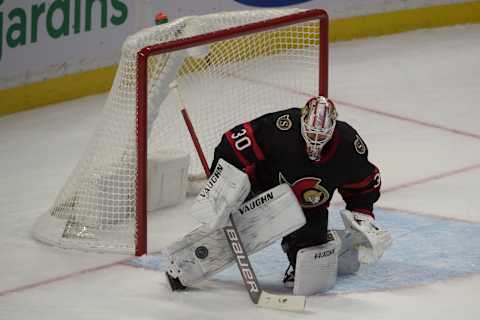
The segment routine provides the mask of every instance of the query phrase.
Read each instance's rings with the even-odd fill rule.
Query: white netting
[[[191,153],[190,176],[202,176],[203,171],[180,113],[177,100],[174,94],[170,94],[169,83],[176,80],[208,161],[212,160],[214,146],[219,142],[223,132],[235,125],[265,113],[283,108],[303,105],[308,97],[318,93],[319,79],[319,22],[311,21],[269,31],[252,34],[202,47],[176,51],[150,58],[148,65],[148,156],[162,154],[163,149],[177,149]],[[137,153],[136,114],[136,64],[137,52],[143,47],[290,14],[301,10],[290,9],[286,10],[265,10],[223,13],[194,17],[185,17],[168,24],[146,29],[129,37],[123,45],[121,59],[113,85],[102,114],[102,120],[82,158],[49,211],[39,219],[34,229],[35,236],[43,241],[66,247],[133,252],[135,245]]]

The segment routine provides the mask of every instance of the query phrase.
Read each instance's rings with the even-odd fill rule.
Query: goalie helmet
[[[309,158],[315,161],[320,160],[322,149],[331,138],[333,134],[336,122],[337,114],[333,102],[322,96],[311,98],[302,109],[301,122],[301,132],[306,144],[307,153]]]

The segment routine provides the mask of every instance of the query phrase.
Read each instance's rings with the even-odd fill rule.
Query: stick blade
[[[280,310],[293,311],[304,311],[306,303],[306,297],[304,296],[289,295],[275,294],[269,293],[262,290],[257,305],[261,307]]]

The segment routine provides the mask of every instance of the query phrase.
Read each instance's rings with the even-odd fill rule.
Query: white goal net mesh
[[[178,101],[168,85],[175,79],[208,162],[212,160],[214,147],[220,140],[222,133],[240,123],[269,112],[290,107],[303,105],[309,97],[318,94],[319,82],[319,20],[312,20],[262,32],[258,32],[193,48],[175,51],[150,57],[148,61],[148,86],[147,135],[148,157],[165,154],[170,157],[173,149],[190,154],[189,177],[194,178],[203,177],[203,171],[179,109]],[[286,10],[267,10],[232,12],[181,18],[170,23],[146,29],[129,37],[124,44],[116,76],[101,116],[101,120],[83,156],[60,192],[52,207],[38,220],[34,230],[35,237],[45,242],[64,247],[91,249],[106,251],[134,252],[137,238],[136,223],[137,180],[137,131],[136,86],[137,52],[144,47],[292,14],[302,10],[290,9]]]

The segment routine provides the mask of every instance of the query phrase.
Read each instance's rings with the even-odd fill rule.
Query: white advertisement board
[[[0,89],[24,83],[39,81],[54,77],[93,69],[114,64],[118,61],[121,45],[126,37],[137,30],[136,1],[112,0],[24,0],[17,1],[7,0],[0,0]]]

